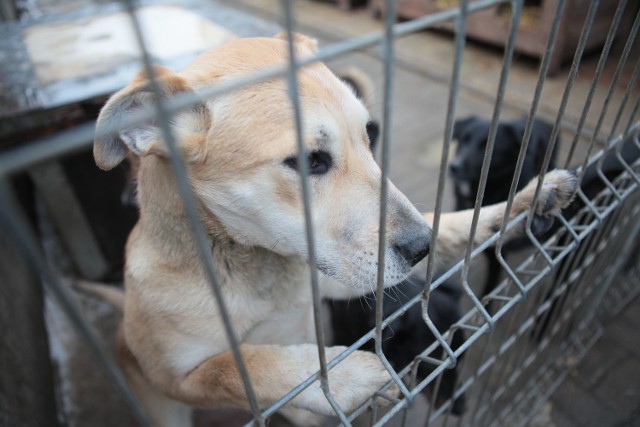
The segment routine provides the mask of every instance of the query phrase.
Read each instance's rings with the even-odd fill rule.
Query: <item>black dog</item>
[[[433,343],[436,339],[422,319],[421,304],[417,303],[382,331],[382,350],[392,365],[399,370],[411,363],[417,355]],[[375,302],[372,294],[350,301],[330,301],[333,336],[335,345],[351,345],[361,337],[375,327]],[[442,334],[461,319],[460,306],[462,291],[460,283],[449,280],[431,292],[429,300],[428,314],[436,327]],[[425,281],[414,277],[410,281],[405,281],[386,291],[384,295],[383,306],[385,319],[412,298],[422,291]],[[457,368],[444,370],[435,401],[437,408],[453,396],[458,376]],[[421,362],[417,370],[417,382],[424,380],[436,367],[428,363]],[[453,401],[451,413],[455,415],[463,415],[465,407],[465,397],[461,395]],[[457,329],[449,343],[454,350],[463,344],[465,339],[463,332]],[[362,349],[374,351],[374,340],[369,340]],[[442,358],[442,349],[440,348],[429,357]],[[427,386],[425,393],[429,398],[432,388]]]
[[[479,185],[482,165],[490,129],[490,121],[479,118],[475,116],[455,121],[453,137],[458,143],[455,157],[448,167],[454,182],[456,210],[470,209],[474,207]],[[514,175],[527,120],[523,119],[510,122],[503,122],[498,124],[482,205],[489,205],[507,200]],[[552,126],[543,120],[535,119],[530,139],[525,156],[522,170],[517,186],[517,190],[521,189],[535,177],[539,175],[546,152],[551,141]],[[501,266],[493,250],[484,251],[488,260],[487,277],[482,295],[490,293],[498,284]],[[527,246],[526,238],[511,242],[503,248],[509,251]],[[556,149],[559,144],[555,143],[548,170],[555,168]]]

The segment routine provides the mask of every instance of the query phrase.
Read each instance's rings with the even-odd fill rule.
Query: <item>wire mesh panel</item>
[[[127,138],[126,130],[140,124],[157,128],[157,137],[163,141],[188,230],[203,277],[210,288],[229,355],[245,395],[236,397],[254,418],[246,425],[265,425],[274,414],[293,405],[314,389],[323,395],[334,416],[330,422],[346,425],[415,425],[411,410],[422,401],[426,409],[423,425],[526,425],[577,362],[604,331],[599,321],[638,293],[638,270],[640,155],[637,84],[640,62],[632,64],[640,20],[637,8],[629,32],[620,30],[628,2],[618,1],[579,117],[567,117],[566,111],[601,3],[593,0],[586,7],[567,79],[555,111],[546,149],[542,153],[536,174],[544,175],[552,164],[559,134],[569,129],[572,139],[558,164],[573,171],[580,183],[574,203],[557,214],[550,231],[536,232],[537,198],[546,188],[539,179],[531,207],[511,221],[515,201],[545,87],[571,1],[558,0],[551,19],[532,100],[526,116],[505,207],[490,239],[479,243],[476,239],[489,183],[518,35],[528,2],[521,0],[462,0],[451,9],[399,23],[394,0],[380,4],[385,30],[324,46],[312,55],[301,55],[296,46],[295,4],[284,0],[279,9],[287,47],[285,62],[239,77],[168,96],[162,70],[154,66],[134,2],[122,1],[140,51],[148,86],[144,97],[152,108],[133,108],[104,126],[82,125],[0,154],[2,220],[52,296],[69,317],[127,401],[141,425],[152,425],[144,408],[112,358],[83,319],[69,292],[47,265],[46,258],[12,195],[10,180],[15,174],[85,147],[94,139]],[[299,251],[310,268],[303,281],[310,287],[316,372],[265,404],[259,384],[261,377],[251,370],[256,356],[246,350],[247,327],[236,323],[216,265],[210,227],[202,213],[202,198],[189,174],[192,165],[185,164],[177,123],[184,111],[207,111],[212,99],[227,97],[275,81],[284,82],[297,154],[285,160],[299,171],[301,204],[305,244]],[[318,254],[318,200],[313,199],[313,165],[305,139],[309,113],[304,108],[300,69],[374,46],[383,62],[383,82],[380,183],[376,281],[368,284],[375,297],[374,326],[341,351],[331,351],[326,314],[322,299],[324,261]],[[429,254],[418,268],[423,289],[396,305],[387,303],[385,285],[390,207],[390,161],[394,153],[393,117],[397,43],[400,38],[445,24],[455,30],[454,49],[440,157]],[[508,16],[503,54],[483,156],[463,247],[447,270],[436,268],[436,256],[444,222],[445,185],[455,131],[469,18],[496,6]],[[372,340],[374,356],[388,374],[388,381],[351,411],[342,406],[332,374]],[[392,362],[386,342],[398,324],[412,310],[419,310],[420,328],[433,336],[402,365]],[[442,329],[429,309],[452,278],[459,281],[460,316]],[[504,278],[494,288],[480,293],[472,277],[476,260],[484,250],[494,254]],[[604,95],[597,90],[615,40],[624,45]],[[515,259],[510,254],[510,230],[522,226],[526,241]],[[620,78],[631,69],[627,85],[620,91]]]

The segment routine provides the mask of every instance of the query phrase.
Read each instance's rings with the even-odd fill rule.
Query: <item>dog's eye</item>
[[[332,164],[332,159],[330,154],[325,151],[314,151],[308,155],[308,169],[310,175],[318,175],[325,174],[330,168]],[[284,159],[284,164],[299,173],[299,168],[297,156],[292,156]]]
[[[369,146],[372,152],[375,151],[377,144],[379,136],[379,124],[375,121],[369,121],[366,125],[366,131],[369,141]]]

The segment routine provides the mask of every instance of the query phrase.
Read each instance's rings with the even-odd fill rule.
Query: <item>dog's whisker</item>
[[[398,302],[399,301],[399,297],[397,293],[396,286],[385,289],[383,292],[383,296],[385,296],[390,299],[394,302]],[[392,293],[395,293],[395,296],[392,295]]]
[[[405,279],[405,280],[408,284],[414,287],[422,287],[424,286],[422,282],[419,281],[419,279],[417,279],[411,276],[410,276]]]

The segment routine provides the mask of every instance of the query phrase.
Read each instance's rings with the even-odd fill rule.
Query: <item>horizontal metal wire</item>
[[[558,368],[552,364],[540,365],[540,355],[552,349],[558,354],[573,352],[579,343],[581,352],[591,344],[580,340],[581,332],[591,327],[594,314],[578,313],[583,305],[595,305],[604,298],[609,285],[622,266],[622,258],[603,273],[607,283],[600,290],[592,283],[578,291],[575,283],[586,281],[585,274],[593,265],[579,265],[586,260],[592,261],[618,243],[628,249],[631,241],[622,231],[629,222],[629,216],[617,226],[615,222],[628,208],[640,183],[636,166],[625,164],[625,171],[615,180],[604,176],[601,168],[606,154],[619,150],[624,137],[638,131],[640,124],[635,121],[640,99],[636,103],[624,135],[613,136],[637,81],[640,65],[636,65],[608,138],[606,150],[590,155],[607,112],[610,100],[637,34],[640,18],[636,19],[590,140],[588,154],[583,160],[581,172],[594,163],[606,187],[599,195],[590,198],[580,192],[585,207],[571,219],[560,218],[561,228],[547,242],[539,242],[530,229],[533,216],[524,214],[507,223],[523,162],[565,7],[565,0],[560,0],[541,65],[501,231],[476,248],[474,240],[513,56],[523,0],[462,0],[461,7],[396,24],[395,1],[386,0],[385,31],[348,39],[324,48],[310,58],[297,58],[290,42],[288,63],[247,77],[167,100],[161,97],[132,3],[124,0],[131,16],[156,101],[153,108],[130,116],[98,132],[98,138],[156,117],[168,146],[179,189],[205,271],[221,313],[227,336],[245,387],[255,423],[259,425],[317,380],[321,382],[322,389],[342,424],[348,425],[367,410],[372,410],[373,425],[383,425],[409,407],[415,396],[441,379],[445,370],[454,366],[458,358],[474,349],[482,339],[496,338],[495,349],[486,344],[476,370],[456,387],[455,397],[470,390],[505,359],[518,367],[512,371],[505,369],[501,374],[506,384],[478,399],[473,416],[481,425],[490,424],[490,414],[496,414],[495,422],[515,418],[515,414],[536,406],[559,382],[548,373]],[[169,123],[176,111],[272,78],[285,78],[294,113],[309,259],[320,370],[266,409],[260,407],[242,358],[240,343],[234,332],[216,276],[185,169],[181,161]],[[438,237],[449,149],[453,133],[468,15],[502,4],[512,7],[511,21],[474,211],[470,235],[463,259],[434,281],[435,248],[429,257],[425,290],[384,319],[382,306],[386,216],[390,150],[394,65],[394,43],[398,38],[448,22],[455,22],[457,29],[454,58],[437,192],[433,236]],[[376,326],[334,359],[327,362],[314,247],[314,233],[305,149],[302,139],[302,120],[296,72],[300,67],[380,44],[382,48],[385,83],[382,137],[382,183],[379,227]],[[391,375],[392,381],[351,414],[345,414],[333,397],[330,387],[330,370],[371,339],[375,339],[376,353]],[[0,154],[0,178],[87,147],[96,134],[95,123],[88,123]],[[422,305],[423,318],[437,339],[416,357],[413,364],[396,371],[382,351],[382,331],[418,302]],[[461,271],[465,294],[473,306],[450,330],[442,333],[435,328],[426,310],[430,292]],[[483,299],[478,298],[468,280],[470,261],[492,245],[509,278]],[[599,4],[598,0],[591,1],[553,129],[552,141],[559,134],[565,111]],[[567,159],[569,165],[582,134],[588,113],[626,4],[623,0],[618,5]],[[514,269],[503,257],[503,239],[507,232],[524,221],[535,252]],[[553,326],[533,353],[527,356],[522,342],[534,328],[538,318],[552,312]],[[119,386],[128,393],[117,370],[89,332],[83,333]],[[561,267],[572,269],[562,283],[556,283],[547,297],[541,292],[545,278]],[[575,313],[582,314],[582,320],[573,340],[557,347],[553,341],[567,331]],[[402,380],[417,369],[418,363],[432,364],[434,368],[427,377],[408,386]],[[292,1],[282,0],[287,36],[292,41],[295,24]],[[455,329],[467,331],[470,335],[454,351],[449,342]],[[575,296],[562,316],[554,311],[554,301],[568,295]],[[429,422],[450,413],[452,402],[439,408],[430,408]],[[515,395],[509,404],[496,407],[521,380],[526,382],[521,393]],[[83,332],[83,323],[71,306],[63,305],[65,311]],[[391,402],[391,409],[379,417],[377,401],[381,397]],[[519,305],[530,292],[540,292],[535,304]],[[403,391],[400,399],[386,394],[393,382]],[[143,424],[147,421],[133,397],[128,400]],[[553,147],[550,143],[541,172],[547,171]],[[535,400],[526,392],[544,381]],[[10,212],[2,218],[9,225],[18,213]],[[39,265],[44,263],[42,254],[33,254],[32,261]],[[486,309],[488,300],[499,306],[494,313]],[[511,323],[497,334],[495,328],[508,319]],[[431,357],[437,349],[444,350],[442,358]],[[592,219],[584,223],[577,223],[581,215]],[[26,236],[17,236],[24,243]]]
[[[137,124],[143,123],[155,117],[156,111],[152,108],[146,108],[132,114],[119,122],[115,122],[96,133],[95,124],[81,125],[60,133],[34,141],[27,145],[0,153],[0,174],[6,175],[26,168],[35,163],[63,155],[89,146],[94,138],[101,138]],[[180,94],[168,100],[163,100],[163,106],[169,115],[184,109],[230,92],[278,77],[285,77],[288,71],[288,65],[283,65],[256,73],[195,92]],[[297,63],[299,67],[334,58],[344,54],[376,45],[384,39],[384,33],[376,32],[365,36],[355,37],[322,48],[314,55],[300,59]],[[459,15],[458,9],[451,9],[419,19],[394,25],[393,30],[394,39],[437,26],[453,19]],[[482,0],[471,3],[469,7],[470,11],[478,11],[511,1],[512,0]]]

